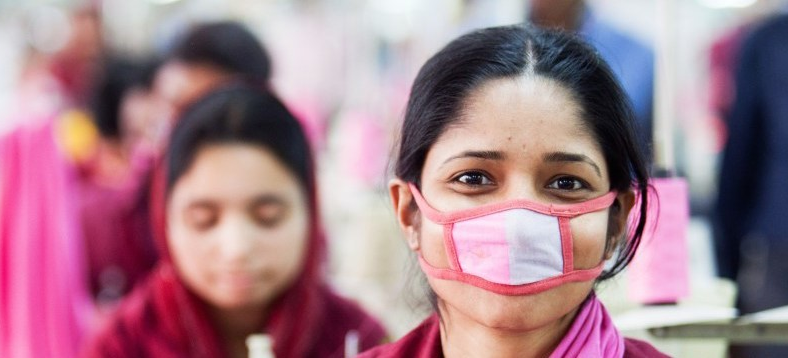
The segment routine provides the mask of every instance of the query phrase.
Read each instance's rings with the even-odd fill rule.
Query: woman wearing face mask
[[[645,205],[636,209],[641,214],[629,231],[626,218],[635,201],[635,190],[642,196],[647,188],[647,171],[634,134],[631,111],[623,93],[608,67],[590,47],[567,35],[518,26],[483,29],[456,39],[425,63],[413,85],[401,133],[395,179],[390,182],[390,193],[399,225],[430,286],[436,313],[399,341],[366,352],[362,357],[664,357],[646,342],[624,339],[593,292],[594,283],[611,277],[623,269],[633,257],[644,227]]]
[[[318,219],[314,169],[308,144],[297,121],[273,95],[248,87],[236,86],[213,92],[190,107],[180,119],[173,133],[167,155],[166,182],[166,210],[154,214],[162,224],[156,232],[163,255],[162,261],[151,277],[122,304],[117,314],[88,348],[86,356],[119,357],[247,357],[246,339],[252,334],[264,333],[272,337],[275,357],[343,357],[346,353],[368,348],[380,343],[385,336],[381,325],[356,305],[334,294],[326,285],[321,274],[325,243]],[[357,346],[346,346],[345,341],[358,342]]]

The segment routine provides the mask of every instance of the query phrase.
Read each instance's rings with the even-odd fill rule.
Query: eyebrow
[[[581,154],[562,152],[552,152],[544,155],[542,159],[546,162],[572,162],[585,163],[593,167],[597,174],[601,179],[601,171],[599,167],[592,159],[585,155]]]
[[[190,201],[186,207],[187,210],[189,210],[197,208],[214,208],[217,206],[215,202],[209,199],[198,199],[196,200]]]
[[[465,151],[457,155],[452,156],[445,160],[441,166],[451,161],[456,159],[467,158],[475,158],[487,160],[503,160],[507,157],[503,152],[499,151],[478,151],[473,150],[469,151]]]
[[[256,197],[251,201],[251,205],[255,206],[264,205],[279,205],[284,206],[288,203],[280,196],[275,194],[263,194]]]
[[[247,205],[253,206],[266,205],[287,205],[287,201],[280,196],[275,194],[260,194],[249,200]],[[210,198],[199,198],[189,202],[185,209],[200,208],[206,207],[209,208],[213,208],[221,205],[216,203],[222,199]]]

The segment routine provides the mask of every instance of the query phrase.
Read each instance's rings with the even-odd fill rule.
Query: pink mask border
[[[595,267],[588,269],[575,270],[573,262],[573,242],[569,222],[569,218],[608,208],[614,202],[617,195],[617,191],[611,191],[604,195],[581,203],[573,204],[543,204],[521,199],[512,200],[448,213],[439,212],[427,203],[416,186],[412,183],[407,183],[419,207],[430,220],[445,227],[443,238],[450,269],[439,268],[431,265],[419,253],[419,262],[422,269],[429,275],[439,279],[459,281],[502,295],[526,295],[544,291],[569,282],[587,281],[598,277],[604,266],[604,260]],[[558,218],[560,232],[562,244],[562,253],[564,265],[562,275],[531,283],[519,285],[512,285],[492,282],[472,274],[463,272],[456,251],[452,238],[452,231],[454,223],[511,209],[526,209]]]

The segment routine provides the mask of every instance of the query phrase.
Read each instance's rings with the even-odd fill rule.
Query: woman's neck
[[[442,323],[440,327],[441,333],[441,340],[444,357],[450,358],[461,357],[478,357],[482,356],[499,357],[548,357],[560,342],[572,324],[577,313],[577,308],[559,319],[545,326],[530,330],[516,330],[498,329],[485,326],[456,310],[449,309],[449,311],[441,307]]]
[[[250,334],[259,333],[266,318],[265,308],[261,306],[259,307],[246,307],[234,309],[221,309],[213,307],[210,310],[211,318],[215,325],[216,330],[225,348],[228,352],[230,357],[248,357],[248,352],[246,346],[246,339]]]

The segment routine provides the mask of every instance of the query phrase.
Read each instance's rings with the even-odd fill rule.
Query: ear
[[[611,258],[616,248],[618,247],[622,240],[626,240],[626,235],[628,219],[629,214],[635,202],[635,193],[631,189],[618,194],[613,205],[610,210],[610,213],[608,229],[608,235],[610,238],[610,242],[606,245],[605,258],[606,260]]]
[[[393,204],[395,214],[399,225],[403,233],[409,248],[413,251],[418,251],[420,248],[420,239],[418,234],[419,224],[419,220],[418,209],[414,201],[413,196],[407,183],[399,178],[394,178],[389,183],[389,192],[391,200]]]

